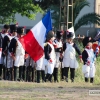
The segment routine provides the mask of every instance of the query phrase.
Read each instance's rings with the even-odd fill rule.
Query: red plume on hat
[[[26,29],[26,26],[23,26],[24,29]]]

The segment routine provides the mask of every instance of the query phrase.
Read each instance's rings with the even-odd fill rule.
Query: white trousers
[[[36,70],[41,70],[43,66],[43,63],[44,57],[41,57],[36,63]]]
[[[48,67],[47,65],[48,71],[47,73],[49,74],[52,74],[54,70],[54,68],[56,61],[54,61],[51,63],[48,62]]]
[[[24,55],[16,55],[15,58],[14,66],[19,67],[19,66],[23,66],[24,64]]]
[[[4,58],[4,63],[5,67],[9,68],[13,67],[13,59],[11,57],[9,53],[8,52],[8,56]]]
[[[70,59],[72,58],[63,58],[63,63],[64,67],[77,68],[78,68],[78,63],[76,59],[77,58]]]
[[[90,78],[95,77],[95,70],[96,72],[95,66],[91,66],[83,65],[82,67],[82,71],[84,75],[84,77],[88,77],[86,78],[92,77]]]

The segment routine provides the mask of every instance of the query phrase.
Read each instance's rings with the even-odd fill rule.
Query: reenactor
[[[8,59],[10,59],[9,65],[10,63],[9,67],[10,66],[8,70],[7,69],[8,76],[11,78],[9,79],[13,81],[14,79],[14,61],[12,57],[12,55],[10,55],[10,52],[8,52],[10,56],[9,57]],[[17,28],[16,24],[12,24],[11,26],[10,24],[10,31],[12,39],[16,37],[17,37]],[[9,75],[10,75],[11,76],[9,76]]]
[[[98,40],[97,44],[94,40],[93,41],[91,37],[85,37],[82,42],[84,47],[84,49],[82,53],[83,64],[82,69],[83,75],[84,73],[84,78],[85,82],[88,82],[90,78],[90,83],[93,83],[94,81],[95,74],[96,70],[95,64],[96,58],[100,51],[100,43],[99,44],[100,41],[99,41]]]
[[[19,40],[19,38],[23,36],[24,34],[24,28],[22,27],[18,27],[17,30],[17,37],[16,37],[12,39],[9,47],[9,51],[14,61],[14,81],[16,81],[19,80],[17,81],[23,80],[23,70],[25,55],[25,51],[22,45]],[[19,74],[18,72],[19,69]]]
[[[46,43],[44,49],[45,57],[47,64],[48,62],[47,67],[48,68],[47,73],[45,79],[46,82],[47,80],[51,82],[52,82],[52,75],[53,73],[56,60],[55,50],[53,45],[54,37],[54,32],[53,31],[49,31],[46,38]]]
[[[75,70],[78,66],[78,63],[76,59],[76,51],[79,55],[81,61],[82,59],[82,57],[81,52],[76,43],[73,42],[74,33],[70,32],[66,32],[65,30],[66,34],[66,43],[63,44],[64,57],[63,58],[64,70],[65,72],[66,82],[68,82],[68,73],[70,68],[70,76],[71,82],[74,82],[75,74]]]
[[[9,25],[4,25],[4,33],[2,34],[3,38],[3,45],[2,50],[4,62],[4,68],[3,72],[4,74],[4,78],[5,80],[10,78],[8,74],[8,71],[11,66],[11,59],[9,59],[10,55],[9,56],[9,51],[8,50],[10,41],[12,37],[9,35],[9,31],[10,27]]]
[[[60,57],[62,54],[62,46],[63,46],[62,42],[61,38],[62,40],[63,31],[57,31],[56,34],[56,40],[55,38],[54,43],[57,45],[53,47],[55,47],[56,59],[56,63],[54,69],[54,74],[53,72],[54,78],[54,82],[58,82],[58,68],[61,67],[62,67],[60,62],[61,60],[60,61]],[[63,68],[60,69],[63,70]],[[63,73],[62,72],[62,74],[63,74]]]

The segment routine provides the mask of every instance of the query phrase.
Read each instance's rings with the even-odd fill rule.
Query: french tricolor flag
[[[44,42],[46,38],[46,36],[48,32],[48,31],[52,30],[51,17],[50,11],[47,12],[47,13],[40,22],[37,23],[26,35],[19,39],[21,43],[23,46],[23,47],[28,54],[29,54],[31,58],[35,61],[39,60],[43,55],[44,51]]]

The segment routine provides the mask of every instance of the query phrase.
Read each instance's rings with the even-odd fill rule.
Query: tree
[[[83,25],[87,25],[89,21],[90,22],[94,24],[99,24],[100,26],[100,15],[96,13],[91,13],[85,14],[79,19],[78,20],[75,24],[75,21],[76,19],[80,13],[80,12],[85,6],[89,6],[89,2],[86,0],[80,2],[79,3],[75,2],[73,10],[73,14],[74,18],[73,16],[74,20],[73,18],[74,22],[74,27],[75,31],[81,27]]]
[[[35,5],[33,4],[33,0],[4,0],[6,1],[0,0],[0,21],[3,23],[6,21],[8,21],[10,17],[11,20],[13,16],[14,19],[14,15],[17,13],[19,13],[23,16],[25,16],[31,19],[35,18],[36,13],[38,12],[42,12],[41,8],[37,5]],[[5,21],[3,20],[5,19]]]
[[[34,5],[35,4],[39,4],[40,7],[44,10],[48,9],[50,6],[54,5],[58,6],[56,5],[60,5],[60,0],[33,0]]]
[[[90,7],[88,6],[90,6],[89,2],[86,1],[86,0],[78,2],[79,1],[77,0],[76,0],[77,2],[74,3],[73,8],[73,23],[75,23],[75,21],[79,14],[82,9],[86,6]]]
[[[60,14],[59,10],[59,6],[55,5],[51,5],[50,7],[51,11],[51,16],[53,20],[52,23],[53,21],[53,26],[58,29],[59,27],[59,12]]]
[[[77,17],[78,17],[82,9],[86,6],[88,6],[89,8],[90,4],[87,0],[72,0],[74,1],[73,6],[73,23],[75,31],[81,27],[83,25],[87,25],[89,21],[94,24],[100,24],[100,15],[99,15],[95,13],[89,13],[84,15],[76,22],[75,22]],[[34,4],[39,4],[42,9],[47,10],[48,7],[49,9],[53,10],[52,17],[53,20],[54,18],[54,27],[58,28],[59,23],[62,21],[62,22],[66,22],[67,17],[66,14],[67,14],[66,9],[65,10],[63,6],[62,9],[63,10],[61,20],[59,20],[60,14],[60,0],[33,0],[34,2]],[[61,0],[64,2],[62,3],[69,1],[67,0]]]

